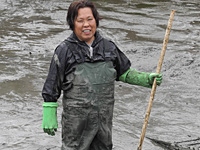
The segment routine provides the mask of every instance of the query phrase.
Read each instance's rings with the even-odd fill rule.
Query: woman
[[[114,101],[114,80],[137,85],[148,87],[152,86],[155,77],[159,86],[162,81],[162,75],[154,73],[143,73],[130,68],[131,64],[127,57],[119,49],[113,42],[102,37],[96,29],[99,25],[99,15],[93,3],[84,0],[82,1],[76,1],[71,4],[68,10],[67,19],[69,26],[73,33],[57,47],[51,62],[50,70],[43,88],[42,94],[44,99],[43,108],[43,120],[42,127],[47,134],[54,135],[57,128],[57,120],[56,109],[58,106],[57,101],[60,96],[62,89],[63,91],[63,99],[62,128],[62,150],[112,150],[112,124]]]

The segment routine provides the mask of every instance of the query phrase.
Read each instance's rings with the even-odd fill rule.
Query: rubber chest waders
[[[69,91],[64,92],[63,97],[63,103],[62,126],[62,150],[112,150],[112,124],[114,101],[114,82],[116,78],[116,71],[113,66],[112,62],[84,63],[77,65],[76,70],[74,73],[72,78],[73,86]]]

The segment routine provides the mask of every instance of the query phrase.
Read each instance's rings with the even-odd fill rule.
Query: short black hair
[[[80,8],[84,8],[87,7],[91,8],[93,15],[96,21],[96,25],[98,28],[99,24],[99,20],[100,20],[99,14],[94,4],[91,2],[84,0],[80,0],[82,1],[76,1],[72,2],[68,9],[67,17],[66,19],[69,26],[71,30],[74,30],[74,21],[77,17],[78,15],[78,11]]]

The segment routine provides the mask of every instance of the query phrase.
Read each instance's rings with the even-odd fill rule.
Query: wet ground
[[[163,141],[174,144],[182,145],[199,150],[200,144],[191,140],[200,138],[200,50],[200,5],[199,0],[171,0],[167,1],[159,0],[122,0],[118,1],[112,0],[92,0],[96,5],[103,20],[101,20],[99,30],[102,35],[113,40],[129,58],[132,63],[132,67],[144,72],[155,72],[157,65],[167,24],[171,10],[176,10],[168,45],[164,61],[161,72],[163,73],[163,83],[157,89],[146,133],[146,137],[143,143],[143,150],[163,150],[167,149],[149,139],[149,138]],[[61,105],[58,109],[59,128],[56,136],[52,137],[44,134],[41,128],[42,118],[42,102],[41,91],[47,74],[50,61],[55,48],[60,42],[69,36],[71,32],[68,28],[65,21],[67,9],[72,0],[0,0],[0,119],[0,149],[9,150],[56,150],[60,148],[61,144],[61,127],[60,123]],[[136,150],[138,145],[147,106],[150,94],[150,89],[124,84],[117,81],[115,96],[116,100],[113,127],[113,136],[114,150]],[[183,141],[191,141],[190,143],[180,143]],[[62,105],[60,99],[58,104]]]

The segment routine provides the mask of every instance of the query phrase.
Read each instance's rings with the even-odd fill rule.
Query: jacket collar
[[[72,43],[75,43],[83,45],[87,44],[83,41],[80,41],[77,37],[75,33],[74,32],[67,38],[67,42],[68,41]],[[103,39],[101,35],[100,35],[98,31],[96,31],[95,35],[95,39],[92,44],[92,46],[95,46],[98,42],[99,44],[99,40],[100,41]]]

